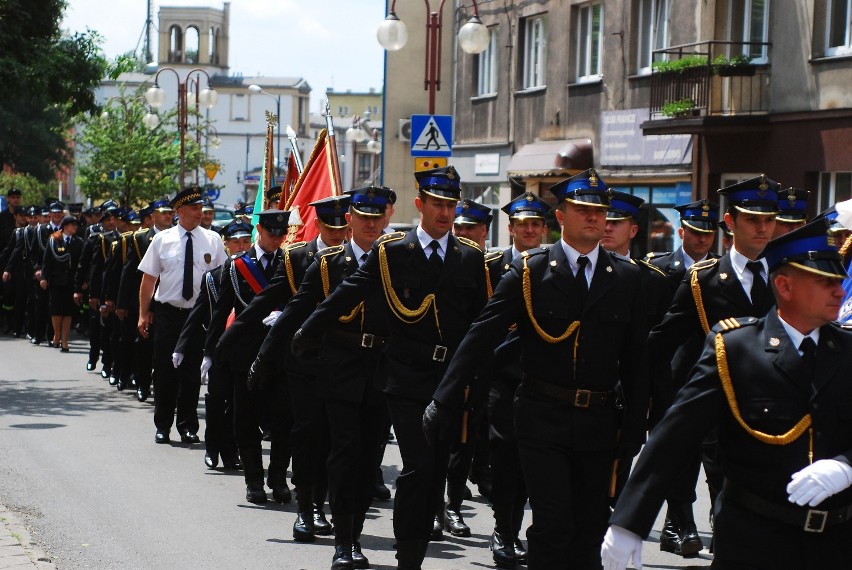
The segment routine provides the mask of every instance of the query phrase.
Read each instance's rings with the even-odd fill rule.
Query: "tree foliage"
[[[5,195],[10,189],[16,188],[22,191],[22,199],[21,203],[23,206],[38,205],[46,205],[51,201],[57,197],[55,188],[55,184],[41,182],[28,174],[0,172],[0,194]]]
[[[70,163],[68,135],[74,115],[96,109],[94,91],[108,66],[99,46],[100,38],[94,31],[63,36],[59,27],[66,0],[0,0],[0,165],[29,174],[42,181],[50,180],[58,169]]]
[[[159,125],[153,129],[145,127],[143,120],[148,111],[144,97],[145,85],[131,94],[121,87],[120,95],[107,101],[101,113],[94,113],[82,118],[77,141],[79,151],[77,184],[83,193],[94,200],[111,198],[125,205],[137,205],[167,195],[172,195],[177,192],[180,167],[180,149],[176,108],[159,113]],[[185,152],[185,171],[188,175],[208,162],[203,147],[196,143],[196,133],[200,133],[203,140],[210,125],[201,115],[190,111]]]

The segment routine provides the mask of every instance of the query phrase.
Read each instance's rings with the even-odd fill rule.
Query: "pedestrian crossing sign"
[[[449,115],[411,115],[411,131],[412,135],[410,148],[412,157],[450,157],[452,153],[453,117]]]

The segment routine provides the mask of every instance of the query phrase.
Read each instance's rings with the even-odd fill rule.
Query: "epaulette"
[[[306,241],[299,241],[301,242],[296,242],[288,245],[285,249],[286,251],[290,251],[301,248],[306,246],[308,242]]]
[[[755,317],[741,317],[737,318],[727,318],[718,322],[711,330],[716,333],[724,333],[745,326],[756,325],[759,319]]]
[[[525,258],[529,258],[543,254],[547,253],[547,248],[541,247],[534,248],[521,252],[520,253],[521,257]]]
[[[830,324],[835,326],[843,331],[852,332],[852,322],[842,323],[837,322],[833,320]]]
[[[124,232],[119,235],[123,238],[132,235],[135,233],[133,230],[129,230],[131,231]]]
[[[644,258],[643,261],[648,261],[653,258],[668,255],[669,255],[673,252],[648,252]]]
[[[478,251],[482,252],[482,248],[474,241],[469,239],[462,236],[454,236],[458,241],[463,244],[474,248]]]
[[[690,271],[698,271],[706,269],[711,267],[718,263],[720,258],[711,258],[713,259],[708,259],[695,263],[690,267]]]
[[[316,252],[316,257],[324,257],[338,254],[344,251],[345,247],[343,244],[335,246],[330,246],[322,249]]]
[[[485,253],[485,262],[490,263],[498,259],[502,258],[504,251],[494,250],[496,251],[490,251]]]
[[[648,268],[654,271],[660,275],[664,277],[667,277],[666,273],[659,268],[647,261],[648,260],[642,259],[644,260],[639,260],[639,263]]]
[[[383,243],[388,241],[392,241],[404,238],[407,233],[400,231],[389,233],[381,236],[376,240],[376,244]]]
[[[147,233],[149,230],[149,228],[145,228],[137,230],[135,232],[131,232],[135,235]]]

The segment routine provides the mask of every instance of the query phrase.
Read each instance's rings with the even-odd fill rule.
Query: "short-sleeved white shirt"
[[[179,225],[157,233],[153,239],[138,267],[140,271],[160,279],[159,285],[154,297],[156,301],[173,305],[180,308],[191,308],[199,294],[203,273],[224,263],[227,257],[221,237],[213,231],[207,230],[199,226],[191,232],[193,244],[193,297],[186,301],[182,295],[183,287],[184,261],[187,231]]]

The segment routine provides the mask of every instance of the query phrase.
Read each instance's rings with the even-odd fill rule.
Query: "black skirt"
[[[48,287],[49,301],[49,312],[51,316],[73,316],[77,309],[73,298],[74,290],[73,286],[52,286]]]

